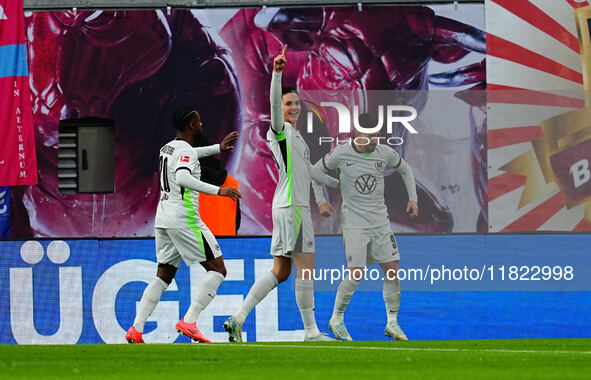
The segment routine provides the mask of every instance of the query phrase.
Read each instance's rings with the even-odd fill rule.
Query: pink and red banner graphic
[[[394,171],[387,175],[389,217],[395,232],[472,232],[486,230],[486,130],[485,105],[463,94],[465,90],[483,90],[486,51],[483,5],[461,5],[456,9],[452,4],[433,6],[364,6],[361,12],[355,7],[341,7],[173,10],[170,14],[159,9],[142,10],[33,12],[26,15],[25,26],[38,162],[39,185],[12,190],[12,237],[118,237],[153,236],[155,212],[159,198],[157,151],[176,134],[170,122],[174,109],[187,103],[199,109],[209,142],[219,142],[230,130],[241,133],[233,152],[219,155],[219,166],[239,181],[243,198],[240,203],[242,235],[269,235],[272,229],[271,206],[277,180],[277,169],[265,137],[269,127],[269,90],[271,59],[288,43],[290,64],[283,76],[283,85],[297,87],[302,94],[321,91],[354,91],[365,96],[371,91],[415,91],[417,95],[409,104],[424,115],[432,115],[421,122],[417,136],[398,135],[406,142],[397,148],[416,176],[421,215],[411,220],[403,210],[404,185]],[[60,121],[74,118],[99,118],[115,122],[115,189],[113,193],[60,195],[57,172]],[[332,137],[336,127],[317,125],[314,133],[303,130],[314,163],[332,148],[318,144],[319,136]],[[339,218],[322,218],[315,204],[310,205],[316,234],[338,233],[341,226]],[[450,106],[440,113],[431,91],[448,95]],[[329,199],[340,205],[340,194],[327,189]],[[302,112],[301,120],[305,124],[307,111]]]
[[[37,171],[35,145],[26,49],[24,30],[24,17],[22,0],[0,0],[0,100],[0,119],[2,123],[0,127],[0,186],[31,185],[37,184]]]

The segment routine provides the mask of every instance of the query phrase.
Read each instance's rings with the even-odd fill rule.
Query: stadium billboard
[[[513,235],[399,236],[398,241],[402,254],[401,268],[407,276],[402,282],[402,295],[399,321],[411,340],[591,337],[591,290],[590,235]],[[55,240],[3,241],[0,245],[0,344],[68,344],[125,343],[125,331],[132,324],[137,304],[146,285],[155,276],[154,239],[129,240]],[[213,341],[228,341],[222,326],[224,320],[236,310],[255,279],[272,267],[269,238],[223,238],[219,240],[229,274],[211,304],[201,315],[197,323],[202,332]],[[287,281],[271,292],[256,308],[243,327],[246,341],[303,341],[304,332],[291,284]],[[189,342],[188,337],[177,335],[174,326],[189,306],[192,290],[205,271],[198,265],[188,268],[183,264],[147,323],[144,337],[147,342]],[[379,277],[362,282],[351,302],[345,318],[354,340],[384,340],[383,330],[386,320]],[[335,273],[329,271],[316,279],[316,312],[319,328],[325,331],[331,313],[338,281],[330,282]],[[320,274],[326,269],[338,269],[345,261],[341,237],[317,237],[317,267]]]
[[[337,6],[231,9],[173,9],[113,10],[71,10],[27,13],[25,20],[39,170],[39,185],[13,189],[12,238],[153,237],[154,216],[159,197],[157,175],[157,150],[175,137],[170,117],[177,106],[191,104],[201,113],[208,139],[214,144],[233,129],[241,133],[233,153],[219,156],[221,167],[240,182],[242,219],[238,235],[270,235],[272,228],[271,205],[278,172],[264,136],[269,128],[269,91],[271,58],[280,52],[283,44],[289,44],[289,67],[284,75],[284,84],[308,91],[337,90],[355,92],[406,90],[420,94],[406,105],[418,111],[428,107],[428,91],[445,89],[450,94],[472,88],[482,90],[485,80],[483,60],[485,56],[484,4],[410,5],[383,5],[353,6]],[[414,169],[423,206],[421,216],[411,221],[393,212],[394,232],[486,232],[486,173],[483,105],[476,106],[455,99],[454,108],[420,126],[419,135],[402,155]],[[58,133],[60,120],[91,116],[115,121],[115,193],[61,195],[58,190]],[[310,149],[310,158],[314,163],[330,150],[330,144],[317,145],[318,136],[304,134]],[[316,233],[332,234],[336,224],[325,223],[313,207]],[[334,139],[338,131],[329,135],[318,126],[313,131]],[[55,215],[64,215],[60,223],[55,223]]]
[[[587,0],[552,1],[522,1],[486,0],[487,62],[488,116],[488,188],[489,232],[552,231],[591,232],[591,197],[588,164],[590,158],[588,146],[590,133],[589,122],[591,82],[589,60],[591,52],[591,36],[588,23],[591,18],[591,6]]]

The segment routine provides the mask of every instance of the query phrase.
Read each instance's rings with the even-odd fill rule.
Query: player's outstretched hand
[[[417,202],[413,201],[409,201],[407,204],[406,212],[408,213],[411,218],[418,216],[418,206]]]
[[[335,210],[333,206],[328,202],[322,203],[324,204],[319,205],[319,211],[321,215],[325,217],[329,217],[333,215],[335,212]]]
[[[281,54],[274,58],[274,63],[273,61],[274,67],[274,71],[279,73],[282,72],[285,67],[287,62],[286,57],[287,46],[286,44],[283,48],[283,49]]]
[[[238,199],[242,198],[242,196],[240,192],[234,188],[232,187],[220,187],[219,192],[218,190],[218,195],[228,197],[234,200],[238,200]]]
[[[223,151],[231,150],[233,149],[233,145],[231,143],[236,140],[237,140],[238,136],[238,132],[234,131],[226,135],[220,143],[220,150]]]

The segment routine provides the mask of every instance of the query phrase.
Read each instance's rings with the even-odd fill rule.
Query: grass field
[[[268,377],[279,380],[292,379],[303,380],[321,378],[329,379],[339,377],[346,379],[363,377],[408,379],[421,378],[439,379],[502,378],[543,378],[578,379],[591,378],[591,339],[552,339],[548,340],[419,341],[415,342],[289,343],[107,345],[45,346],[0,346],[0,378],[60,379],[79,378],[165,379],[215,377],[220,378],[259,378]]]

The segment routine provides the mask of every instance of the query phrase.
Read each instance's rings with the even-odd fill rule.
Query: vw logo
[[[369,174],[365,174],[358,177],[355,182],[355,186],[358,192],[362,194],[368,194],[372,193],[375,189],[377,184],[377,180],[373,175]]]

